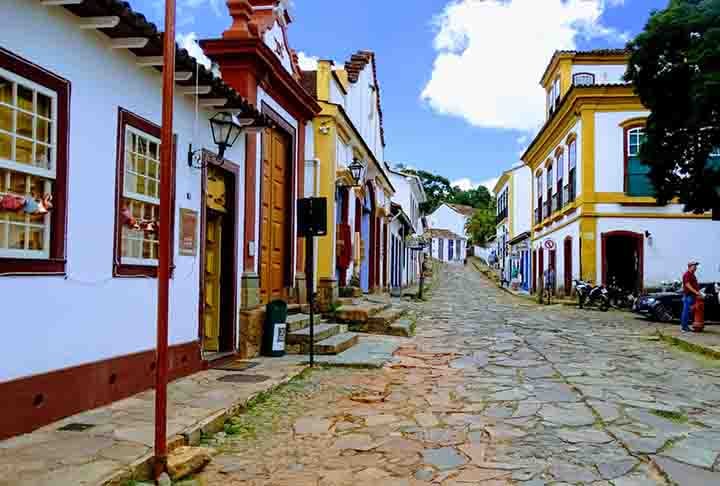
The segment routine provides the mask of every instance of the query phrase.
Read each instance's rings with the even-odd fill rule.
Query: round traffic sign
[[[550,250],[554,250],[556,246],[554,241],[549,239],[544,241],[544,245],[546,249]]]

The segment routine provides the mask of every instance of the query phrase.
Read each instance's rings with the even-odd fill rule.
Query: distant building
[[[429,249],[430,256],[443,262],[452,263],[463,262],[466,256],[466,251],[467,239],[463,236],[457,234],[449,230],[441,229],[436,229],[430,228],[425,234],[425,238],[431,242]]]
[[[531,212],[531,174],[528,167],[521,165],[504,172],[496,184],[494,190],[497,211],[496,224],[496,253],[500,270],[505,281],[513,283],[520,289],[529,291],[532,271],[529,240],[530,234]]]

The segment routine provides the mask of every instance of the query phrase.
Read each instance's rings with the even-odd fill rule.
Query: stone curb
[[[668,343],[679,347],[687,351],[703,355],[713,359],[720,359],[720,351],[679,337],[664,333],[658,329],[657,334],[660,338],[662,340]]]
[[[254,401],[260,394],[271,393],[281,386],[286,384],[309,368],[304,362],[297,366],[285,377],[263,390],[260,390],[245,398],[211,414],[174,436],[168,439],[168,452],[180,446],[197,445],[200,441],[202,436],[218,432],[222,430],[227,420]],[[151,452],[137,459],[128,466],[114,472],[97,483],[98,486],[124,486],[128,481],[149,479],[151,475],[154,454]]]

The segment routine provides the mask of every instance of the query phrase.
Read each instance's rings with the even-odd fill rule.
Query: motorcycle
[[[594,286],[587,282],[580,280],[574,280],[575,284],[575,290],[578,297],[578,302],[579,308],[583,308],[586,306],[596,306],[603,312],[608,310],[610,306],[610,302],[607,289],[603,286]]]
[[[607,286],[608,297],[610,305],[618,309],[632,309],[634,305],[636,298],[632,292],[625,290],[618,285],[614,278],[608,287]]]

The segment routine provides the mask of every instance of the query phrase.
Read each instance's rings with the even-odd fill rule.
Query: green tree
[[[472,217],[466,222],[466,231],[469,234],[473,244],[483,246],[496,232],[496,213],[494,201],[489,207],[476,210]]]
[[[450,202],[463,205],[470,206],[477,209],[487,208],[490,204],[493,198],[487,188],[483,186],[479,186],[476,188],[467,190],[463,190],[458,187],[453,187],[453,191]]]
[[[430,214],[439,206],[444,202],[449,202],[453,194],[453,190],[448,179],[444,177],[423,170],[407,169],[400,165],[397,168],[408,174],[412,174],[418,176],[422,182],[423,187],[428,201],[420,205],[420,210],[425,214]]]
[[[649,166],[649,177],[655,188],[658,203],[665,204],[676,196],[685,206],[685,210],[700,213],[720,205],[720,158],[710,155],[720,147],[720,0],[671,0],[667,8],[653,13],[643,31],[628,45],[631,55],[625,79],[633,84],[643,104],[651,111],[646,130],[647,137],[640,154],[642,161]]]

